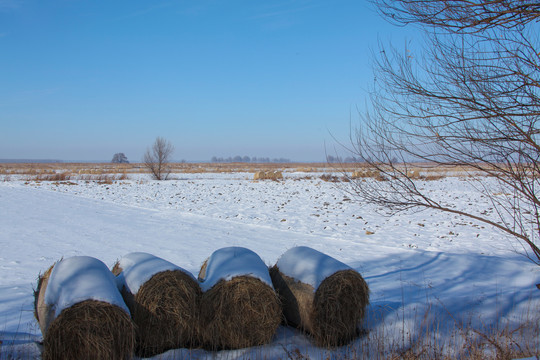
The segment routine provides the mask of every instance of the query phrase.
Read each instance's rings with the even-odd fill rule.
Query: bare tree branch
[[[473,0],[452,0],[448,1],[414,0],[402,0],[398,1],[386,0],[372,0],[378,7],[381,14],[390,21],[399,24],[408,24],[415,23],[426,24],[450,31],[463,31],[476,32],[492,28],[510,29],[536,21],[540,16],[540,3],[535,1],[515,0],[487,0],[483,1]]]
[[[540,40],[532,25],[540,19],[540,2],[500,0],[486,1],[410,0],[373,0],[382,14],[391,21],[403,24],[415,23],[421,25],[426,35],[426,46],[418,55],[409,48],[402,52],[382,46],[376,60],[375,71],[376,81],[370,97],[370,110],[361,114],[362,122],[353,137],[353,152],[378,172],[386,181],[353,181],[354,191],[362,200],[384,206],[393,211],[428,208],[458,214],[490,225],[518,239],[527,248],[529,258],[540,265],[540,203],[538,193],[540,182],[540,128]],[[457,210],[439,203],[428,193],[422,191],[407,171],[407,163],[465,167],[473,173],[478,189],[490,199],[498,219],[475,213]],[[511,195],[500,198],[493,195],[497,192],[483,180],[487,176],[497,180],[497,188]]]

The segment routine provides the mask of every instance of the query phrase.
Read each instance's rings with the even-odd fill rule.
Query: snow
[[[281,256],[277,263],[280,272],[301,282],[312,286],[316,290],[325,279],[339,271],[350,270],[351,267],[325,254],[306,246],[299,246],[290,249]]]
[[[76,256],[92,256],[110,267],[125,254],[143,252],[165,259],[195,275],[214,250],[230,247],[242,247],[254,251],[264,264],[275,264],[286,251],[297,246],[307,246],[328,255],[362,274],[370,289],[370,302],[364,327],[388,343],[401,341],[420,323],[432,323],[444,335],[444,329],[463,323],[488,328],[520,323],[539,311],[540,292],[534,285],[540,282],[540,268],[522,255],[524,250],[516,240],[495,229],[459,216],[432,211],[405,211],[393,217],[381,216],[377,207],[358,203],[346,190],[347,184],[336,185],[316,179],[302,179],[306,174],[284,173],[285,181],[252,182],[253,173],[209,174],[179,174],[180,180],[157,182],[143,176],[111,184],[73,180],[73,184],[18,180],[0,181],[0,353],[0,359],[12,358],[39,359],[42,336],[33,314],[33,294],[38,274],[45,272],[54,262]],[[281,326],[271,344],[254,348],[214,353],[201,350],[174,349],[155,359],[193,358],[208,359],[287,358],[298,349],[302,355],[317,359],[340,357],[341,349],[325,350],[314,347],[302,333],[289,327]],[[469,183],[457,176],[417,184],[454,209],[471,209],[496,217],[488,198],[472,190]]]
[[[45,304],[49,305],[54,311],[54,318],[60,315],[63,310],[83,301],[88,300],[94,300],[106,302],[117,306],[125,310],[129,315],[129,311],[123,300],[121,295],[116,286],[115,278],[105,264],[99,260],[88,256],[76,256],[64,259],[55,264],[51,273],[45,293]]]
[[[118,287],[121,289],[124,285],[127,290],[133,294],[137,294],[141,286],[149,280],[153,276],[158,273],[171,270],[182,271],[189,275],[196,281],[195,277],[188,271],[168,261],[148,253],[140,252],[134,252],[126,255],[119,260],[119,265],[123,272],[117,276]]]
[[[268,268],[256,253],[248,249],[241,247],[226,247],[213,252],[209,258],[207,263],[205,276],[200,283],[202,291],[205,292],[209,290],[221,280],[228,281],[238,276],[248,276],[256,278],[267,284],[273,289],[273,285],[269,273]]]

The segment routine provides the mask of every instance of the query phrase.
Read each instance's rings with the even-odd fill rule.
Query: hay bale
[[[150,357],[170,349],[195,346],[199,344],[197,330],[201,291],[197,281],[191,273],[165,260],[150,254],[142,253],[131,253],[122,258],[113,268],[113,274],[117,275],[122,294],[132,314],[132,318],[138,329],[137,334],[136,354],[143,357]]]
[[[287,251],[269,271],[275,288],[282,300],[284,317],[290,325],[297,327],[312,335],[317,345],[328,347],[338,346],[346,344],[359,335],[358,326],[365,314],[365,310],[369,302],[369,290],[367,284],[359,273],[339,261],[308,247],[296,247]]]
[[[417,169],[411,169],[413,170],[408,170],[406,176],[411,179],[420,179],[420,171]]]
[[[266,173],[263,171],[257,171],[254,175],[254,180],[262,180],[266,179]]]
[[[283,173],[280,171],[274,170],[276,171],[257,171],[254,175],[254,180],[282,180],[283,178]]]
[[[215,251],[202,267],[199,277],[203,291],[201,302],[201,313],[200,326],[205,348],[213,350],[222,349],[235,349],[266,344],[270,342],[276,331],[281,321],[281,311],[278,298],[273,288],[267,267],[257,254],[247,249],[238,247],[230,247]]]
[[[270,178],[273,180],[283,180],[283,173],[280,171],[276,171],[278,170],[271,172]]]
[[[355,169],[352,173],[351,178],[354,179],[358,179],[366,176],[364,176],[364,171],[356,170]]]
[[[129,311],[116,287],[115,279],[104,263],[92,257],[79,256],[61,260],[50,268],[39,278],[38,287],[35,293],[35,314],[40,326],[44,339],[43,359],[116,359],[120,360],[132,358],[135,340],[135,329],[130,317]]]

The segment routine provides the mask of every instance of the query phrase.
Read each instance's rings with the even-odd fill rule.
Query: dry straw
[[[155,274],[140,287],[136,294],[132,294],[125,286],[121,292],[131,312],[133,320],[137,327],[136,352],[138,356],[150,357],[170,349],[185,347],[193,347],[199,344],[197,329],[201,291],[199,286],[195,280],[182,270],[167,270]],[[123,270],[116,264],[112,273],[118,276]]]
[[[45,292],[49,279],[51,273],[54,266],[54,264],[48,268],[48,269],[43,275],[39,275],[38,280],[37,288],[34,292],[34,315],[40,326],[41,331],[44,336],[47,329],[54,318],[49,306],[45,305]]]
[[[369,290],[367,284],[359,273],[353,270],[345,270],[339,271],[328,277],[315,289],[310,285],[299,281],[282,273],[276,265],[269,270],[274,286],[282,301],[284,317],[290,325],[297,327],[311,334],[318,346],[331,347],[345,345],[359,335],[358,326],[364,317],[366,308],[369,303]]]
[[[210,350],[235,349],[261,345],[270,343],[281,321],[281,310],[278,297],[273,288],[259,279],[249,275],[235,276],[228,280],[222,279],[203,293],[201,300],[201,317],[200,321],[201,333],[205,348]],[[205,280],[207,272],[208,259],[203,265],[199,274],[199,280]],[[212,269],[212,271],[219,271],[219,269]]]
[[[87,300],[77,303],[65,309],[55,318],[52,306],[45,303],[45,295],[51,273],[54,265],[38,278],[38,284],[35,294],[35,316],[39,323],[44,338],[42,359],[47,360],[79,359],[86,360],[123,360],[132,358],[135,341],[135,328],[128,314],[119,307],[103,301]]]

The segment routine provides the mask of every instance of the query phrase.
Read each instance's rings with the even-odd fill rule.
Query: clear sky
[[[319,161],[325,159],[325,148],[331,152],[336,139],[347,140],[350,122],[358,122],[357,108],[362,109],[372,80],[372,53],[378,49],[378,41],[403,42],[403,28],[394,27],[382,20],[366,0],[290,0],[286,1],[220,0],[163,1],[139,0],[0,0],[0,158],[9,159],[111,160],[114,153],[123,152],[131,162],[140,161],[144,152],[157,136],[163,136],[175,146],[174,160],[206,161],[215,155],[225,157],[239,155],[289,158],[298,161]]]

